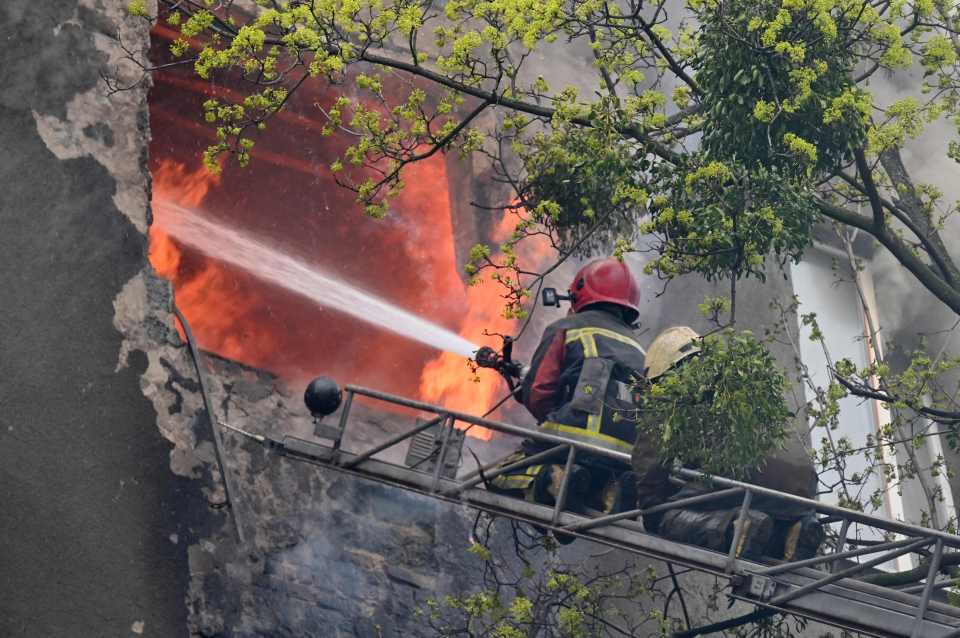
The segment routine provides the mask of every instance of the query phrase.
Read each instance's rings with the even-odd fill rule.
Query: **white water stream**
[[[432,347],[466,357],[472,357],[478,346],[449,330],[425,320],[380,299],[370,293],[350,285],[302,260],[288,255],[281,249],[224,225],[204,218],[194,211],[169,202],[155,201],[154,205],[164,209],[164,214],[159,216],[155,222],[162,231],[210,257],[226,262],[243,269],[260,278],[306,298],[323,308],[332,308],[364,321]]]

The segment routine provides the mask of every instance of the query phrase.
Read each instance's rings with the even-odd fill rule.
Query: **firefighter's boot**
[[[565,468],[556,464],[544,465],[541,472],[536,477],[532,486],[533,492],[533,498],[535,502],[552,506],[555,505],[560,495],[564,480]],[[571,469],[571,474],[568,481],[565,502],[565,509],[576,512],[582,512],[583,510],[591,479],[589,471],[584,467],[574,464]]]
[[[727,551],[735,535],[736,522],[740,509],[736,508],[727,510],[704,511],[684,510],[670,510],[665,513],[659,528],[659,533],[669,539],[708,548],[717,551]],[[769,516],[761,512],[749,510],[744,522],[744,531],[738,540],[735,555],[739,557],[748,558],[761,556],[770,539],[773,529],[773,521]]]
[[[788,529],[784,543],[783,560],[788,561],[804,560],[815,556],[818,549],[825,537],[825,530],[816,517],[811,515],[797,521]]]
[[[625,471],[615,479],[607,482],[603,489],[601,500],[602,504],[602,511],[606,514],[616,514],[637,508],[638,492],[638,475],[631,471]]]

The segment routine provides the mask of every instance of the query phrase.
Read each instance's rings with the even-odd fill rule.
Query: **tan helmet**
[[[684,326],[675,326],[666,329],[660,333],[648,348],[645,359],[646,367],[646,376],[648,380],[654,380],[669,370],[673,366],[700,351],[699,341],[700,335],[690,327]]]

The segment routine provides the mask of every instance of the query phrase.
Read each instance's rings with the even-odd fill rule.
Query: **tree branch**
[[[555,113],[555,109],[506,97],[491,91],[459,82],[427,68],[365,51],[361,54],[360,59],[367,62],[404,71],[466,94],[488,101],[492,104],[541,117],[552,118]],[[663,159],[675,163],[679,161],[680,156],[664,144],[653,139],[635,126],[624,126],[617,129],[620,133],[646,145],[657,155]],[[595,127],[594,123],[582,116],[571,119],[575,124],[586,127]]]
[[[685,83],[697,94],[702,94],[700,87],[692,77],[687,74],[673,56],[669,49],[663,42],[659,36],[653,31],[652,26],[637,15],[636,20],[655,47],[660,53],[673,73],[681,80]]]
[[[839,375],[834,372],[834,378],[849,391],[853,394],[860,397],[876,400],[890,404],[896,403],[899,399],[890,395],[867,386],[855,383]],[[948,424],[955,424],[960,422],[960,412],[952,412],[924,406],[917,406],[908,402],[907,405],[912,409],[927,416],[936,421]]]
[[[960,272],[949,253],[938,231],[924,211],[922,203],[911,178],[903,162],[898,149],[894,147],[886,150],[880,155],[880,161],[892,184],[899,197],[898,207],[906,213],[921,230],[922,235],[926,237],[943,263],[945,271],[944,277],[948,283],[955,287],[960,280]]]
[[[854,152],[857,169],[864,183],[865,190],[870,203],[873,214],[874,225],[876,232],[884,232],[885,225],[883,207],[872,174],[872,170],[866,160],[863,148],[856,148]]]
[[[925,578],[928,574],[931,557],[927,556],[923,559],[917,567],[910,570],[899,572],[873,574],[857,579],[864,582],[885,587],[910,584]],[[941,557],[940,568],[960,565],[960,552],[944,553]]]
[[[905,212],[890,200],[880,196],[880,200],[884,208],[913,233],[937,267],[941,275],[952,287],[957,284],[949,275],[949,266],[944,260],[937,247],[930,239],[929,235],[922,230]],[[835,174],[863,194],[867,196],[866,187],[851,176],[841,170]]]
[[[873,220],[846,210],[819,197],[815,197],[814,202],[822,214],[841,223],[863,230],[874,237],[925,287],[956,314],[960,315],[960,293],[921,260],[899,239],[887,232],[876,230]]]

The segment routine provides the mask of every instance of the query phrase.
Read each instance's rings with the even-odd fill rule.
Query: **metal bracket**
[[[338,427],[325,424],[321,422],[321,418],[315,421],[314,434],[316,437],[329,440],[335,443],[339,442],[342,436],[342,430]]]
[[[776,590],[777,584],[772,578],[758,575],[743,575],[736,580],[735,590],[739,594],[753,598],[760,601],[766,601],[771,599],[774,595]]]
[[[341,410],[339,421],[337,426],[333,426],[323,423],[324,417],[314,417],[314,435],[319,438],[330,440],[332,443],[331,448],[330,459],[338,459],[343,435],[345,431],[349,416],[354,396],[353,391],[348,391],[346,400]]]
[[[312,441],[288,435],[283,438],[282,442],[284,451],[290,454],[307,458],[328,461],[332,460],[337,452],[336,448],[331,447]]]
[[[435,473],[438,468],[438,457],[442,455],[443,459],[440,464],[438,476],[445,478],[454,478],[459,468],[464,440],[464,431],[455,429],[453,424],[446,421],[433,425],[427,429],[418,433],[412,437],[405,461],[405,465],[426,473]],[[418,425],[425,425],[424,421],[418,420]]]

